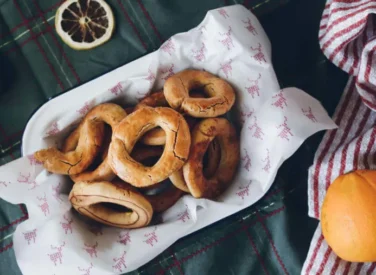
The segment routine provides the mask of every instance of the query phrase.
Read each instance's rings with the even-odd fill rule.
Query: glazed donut
[[[150,223],[153,215],[153,209],[149,201],[142,195],[136,191],[130,186],[125,183],[116,182],[112,183],[107,181],[100,181],[98,182],[76,182],[73,187],[69,195],[69,199],[73,207],[81,214],[97,221],[103,224],[121,228],[138,228],[146,226]],[[111,205],[117,207],[108,207]]]
[[[218,142],[217,142],[215,138],[209,145],[208,147],[207,154],[207,166],[203,168],[203,172],[205,177],[210,177],[214,174],[218,167],[220,159],[220,150]],[[174,185],[176,187],[181,190],[185,192],[190,193],[190,191],[185,181],[183,173],[183,169],[180,170],[175,172],[171,174],[169,178]]]
[[[240,156],[239,141],[234,127],[225,118],[210,118],[202,121],[196,125],[193,131],[191,148],[189,157],[183,168],[184,179],[193,197],[200,198],[202,197],[210,199],[217,197],[219,195],[228,187],[234,176],[237,168]],[[208,178],[205,177],[203,171],[203,158],[210,144],[215,137],[220,145],[220,159],[219,164],[214,174]]]
[[[78,127],[80,129],[76,147],[75,150],[65,153],[61,152],[56,148],[50,148],[37,151],[34,155],[37,160],[43,163],[46,170],[53,173],[60,174],[75,175],[81,173],[87,169],[94,160],[99,152],[104,136],[104,129],[105,123],[109,124],[112,127],[116,125],[126,116],[126,112],[118,105],[110,103],[104,103],[95,107],[86,115],[81,123]],[[76,132],[72,140],[78,136],[78,132]]]
[[[189,128],[183,116],[170,108],[160,107],[155,108],[145,107],[134,112],[121,121],[113,133],[108,156],[110,166],[118,177],[136,187],[146,187],[162,181],[169,177],[172,173],[182,168],[189,155],[189,150],[191,141]],[[166,132],[166,143],[161,157],[156,164],[151,167],[146,167],[133,159],[130,155],[135,145],[143,134],[157,126],[161,127]]]
[[[231,85],[224,80],[204,71],[194,70],[184,70],[174,75],[167,79],[164,85],[164,94],[170,106],[180,112],[186,113],[194,117],[208,118],[209,117],[216,117],[224,114],[230,110],[235,101],[235,93]],[[192,89],[202,89],[207,98],[192,98],[189,93]]]

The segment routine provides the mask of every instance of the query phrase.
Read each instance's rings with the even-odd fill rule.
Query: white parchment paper
[[[23,140],[24,157],[0,167],[0,197],[12,203],[25,203],[31,218],[17,227],[14,237],[14,245],[17,261],[24,274],[119,274],[133,270],[148,262],[180,238],[251,205],[260,199],[270,187],[281,164],[292,155],[307,137],[319,131],[336,127],[319,102],[301,90],[294,88],[280,89],[271,62],[271,46],[268,39],[256,17],[240,5],[209,11],[200,25],[190,31],[175,35],[168,40],[155,52],[52,100],[41,108],[28,123]],[[149,92],[162,87],[165,80],[174,73],[187,68],[202,69],[222,77],[232,84],[237,94],[237,100],[230,118],[240,130],[241,150],[241,160],[237,175],[231,187],[216,201],[194,198],[188,195],[181,198],[178,203],[164,213],[160,224],[134,230],[121,230],[92,223],[73,211],[67,197],[72,184],[66,176],[48,174],[32,156],[33,151],[59,144],[68,131],[95,105],[105,102],[114,102],[126,105],[135,104]]]

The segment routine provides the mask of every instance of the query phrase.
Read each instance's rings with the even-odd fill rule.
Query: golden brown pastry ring
[[[168,103],[165,98],[163,93],[163,89],[150,95],[141,100],[135,107],[134,109],[135,111],[146,106],[153,107],[169,107]],[[140,140],[141,143],[148,145],[164,145],[166,141],[166,136],[164,131],[160,128],[156,128],[146,133],[145,134]]]
[[[203,172],[205,177],[211,177],[216,171],[218,167],[221,156],[220,148],[218,143],[215,138],[209,145],[207,150],[208,156],[207,166],[203,168]],[[185,181],[183,173],[183,169],[179,169],[181,170],[175,172],[171,174],[169,178],[174,185],[179,189],[185,192],[190,193],[190,191]]]
[[[101,223],[120,228],[138,228],[146,226],[150,223],[153,215],[153,209],[149,201],[132,187],[124,183],[116,182],[112,183],[107,181],[101,181],[99,182],[76,182],[73,187],[69,195],[69,199],[73,207],[81,214],[97,221]],[[105,205],[112,204],[129,209],[129,211],[124,211],[126,209],[116,210]]]
[[[158,194],[154,195],[146,195],[147,200],[151,203],[152,206],[155,213],[160,213],[165,211],[174,205],[180,198],[184,193],[183,191],[177,188],[173,185],[169,185],[165,190]]]
[[[160,90],[149,95],[144,98],[135,106],[134,111],[135,111],[146,106],[153,107],[169,107],[169,105],[164,95],[163,90]]]
[[[152,195],[144,195],[150,202],[153,208],[154,212],[160,213],[166,210],[175,204],[183,194],[183,191],[177,188],[173,184],[158,194]],[[136,161],[141,162],[154,157],[160,157],[163,152],[163,148],[158,146],[149,146],[151,147],[135,149],[132,153],[132,156]],[[156,183],[158,184],[148,187],[142,189],[152,190],[154,188],[158,188],[158,185],[163,183]],[[171,181],[171,175],[170,178]]]
[[[95,169],[91,170],[85,170],[84,172],[74,175],[70,175],[70,177],[74,182],[83,181],[112,181],[116,176],[107,162],[107,158],[109,146],[111,139],[111,135],[112,131],[110,132],[105,132],[105,136],[101,148],[101,162]],[[76,149],[79,138],[80,132],[80,128],[76,128],[66,139],[62,147],[62,152],[65,153]]]
[[[203,171],[205,177],[209,178],[213,176],[217,170],[221,157],[221,150],[220,145],[217,139],[213,139],[211,143],[209,144],[207,152],[208,156],[207,164]]]
[[[45,169],[52,173],[73,175],[81,173],[87,169],[93,161],[99,152],[104,136],[104,124],[106,123],[114,127],[120,120],[126,116],[126,112],[118,105],[110,103],[105,103],[97,106],[88,112],[78,127],[80,128],[78,141],[75,150],[70,152],[64,153],[55,148],[50,148],[37,151],[34,155],[37,160],[43,163]]]
[[[170,108],[160,107],[155,108],[145,107],[134,112],[121,121],[113,133],[108,156],[110,166],[118,177],[136,187],[146,187],[162,181],[169,177],[172,173],[182,168],[189,154],[189,149],[191,141],[189,128],[183,116]],[[166,132],[166,142],[163,153],[157,163],[151,167],[147,167],[134,160],[130,155],[137,141],[148,131],[159,126]]]
[[[135,110],[137,110],[146,106],[153,107],[169,107],[169,105],[162,90],[149,95],[142,100],[136,105]],[[166,136],[164,130],[160,128],[156,128],[146,133],[140,140],[141,143],[148,145],[164,145],[166,141]],[[196,122],[195,118],[189,117],[185,117],[190,128],[192,128]],[[197,93],[192,93],[190,97],[198,98],[203,96]]]
[[[164,85],[164,94],[170,106],[180,112],[189,114],[190,116],[203,118],[212,117],[216,117],[224,114],[230,110],[235,101],[235,93],[231,85],[224,80],[204,71],[194,70],[184,70],[174,75],[167,79]],[[201,89],[208,98],[192,98],[190,95],[190,91],[194,89]]]
[[[192,135],[192,141],[189,159],[184,166],[183,169],[184,178],[193,197],[200,198],[202,197],[211,199],[216,197],[222,193],[229,185],[235,174],[238,164],[240,156],[239,141],[234,127],[224,118],[210,118],[202,121],[195,126]],[[221,155],[218,167],[214,174],[210,177],[206,178],[203,173],[203,158],[210,144],[215,137],[221,148]]]

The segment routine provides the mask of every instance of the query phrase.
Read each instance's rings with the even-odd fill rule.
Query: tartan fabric
[[[116,21],[116,30],[111,40],[100,47],[89,51],[75,51],[63,44],[54,29],[54,15],[62,0],[0,0],[0,165],[20,156],[20,142],[25,125],[35,110],[50,98],[77,86],[142,56],[156,49],[173,34],[185,31],[197,25],[204,17],[207,10],[240,2],[227,0],[190,1],[156,0],[111,0],[107,1],[113,9]],[[311,238],[317,225],[316,221],[306,216],[306,184],[307,172],[322,134],[317,134],[303,144],[296,154],[283,165],[272,188],[264,198],[253,206],[180,240],[152,261],[131,274],[299,274],[306,256]],[[282,86],[295,86],[305,90],[320,100],[331,114],[337,104],[346,81],[346,75],[325,60],[317,44],[318,23],[326,1],[274,0],[247,0],[242,3],[259,17],[272,43],[275,69]],[[28,218],[26,209],[20,205],[12,205],[0,199],[0,274],[20,274],[14,257],[12,235],[17,225]]]

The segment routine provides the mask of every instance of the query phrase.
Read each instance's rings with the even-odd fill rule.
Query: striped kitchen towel
[[[336,177],[347,172],[358,169],[376,169],[376,126],[376,58],[376,24],[374,14],[376,10],[376,1],[370,0],[328,0],[322,17],[319,34],[320,47],[329,60],[350,75],[349,80],[333,118],[339,127],[326,133],[316,153],[313,165],[309,168],[308,185],[309,216],[319,219],[321,206],[327,189]],[[321,227],[319,223],[311,242],[309,252],[303,267],[301,274],[376,274],[376,263],[353,263],[344,261],[337,257],[327,244],[321,232]]]

